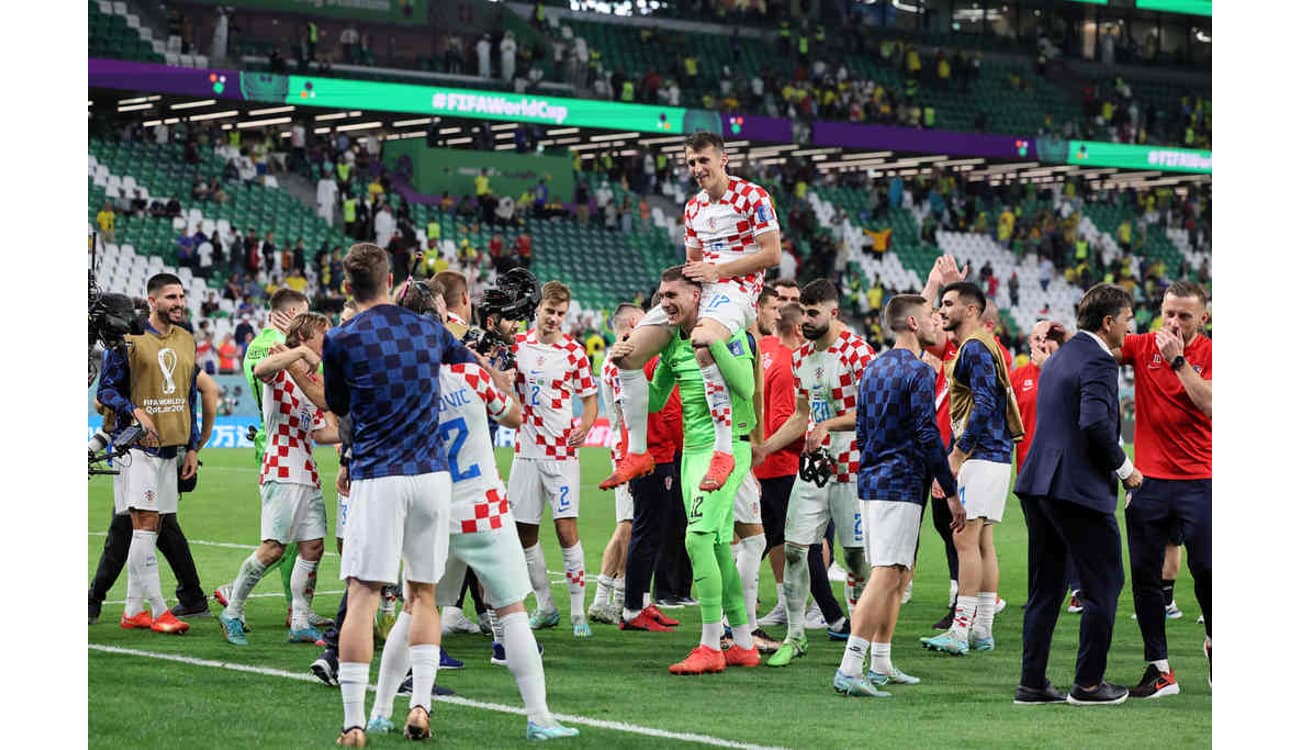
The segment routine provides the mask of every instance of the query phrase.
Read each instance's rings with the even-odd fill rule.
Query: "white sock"
[[[435,644],[410,645],[409,651],[413,681],[409,707],[413,709],[418,706],[422,707],[431,713],[432,695],[439,663],[440,646]]]
[[[958,589],[958,584],[956,580],[950,579],[950,586],[948,602],[949,602],[949,608],[955,605]]]
[[[366,690],[368,685],[369,663],[340,662],[337,674],[340,686],[344,710],[344,719],[343,724],[344,728],[357,727],[364,727],[366,723],[364,706]]]
[[[848,639],[839,669],[843,673],[850,676],[861,676],[863,672],[863,664],[866,656],[871,650],[872,643],[858,636],[851,635]]]
[[[732,626],[732,636],[736,647],[748,650],[754,647],[752,632],[752,625],[744,626]]]
[[[585,622],[585,558],[581,541],[570,547],[562,549],[565,573],[571,602],[570,617],[571,623]]]
[[[881,674],[887,675],[893,673],[893,667],[891,657],[891,643],[887,642],[873,642],[871,645],[871,671]]]
[[[157,533],[138,529],[133,531],[132,541],[128,553],[128,575],[135,574],[140,584],[136,593],[149,603],[152,611],[152,617],[159,618],[167,608],[162,593],[156,554]]]
[[[980,638],[986,638],[992,636],[992,628],[996,607],[997,592],[979,592],[977,599],[977,609],[973,625],[973,633]]]
[[[636,618],[642,611],[642,609],[630,609],[625,606],[622,611],[622,617],[624,620],[629,622]]]
[[[704,382],[706,397],[709,404],[715,434],[714,451],[732,454],[732,405],[729,391],[717,365],[715,363],[700,369]]]
[[[140,530],[134,530],[129,548],[127,560],[127,597],[124,613],[127,617],[133,616],[144,610],[145,587],[144,583],[148,542],[144,535],[153,535],[153,533]]]
[[[528,624],[527,615],[522,612],[515,612],[500,618],[503,633],[502,640],[508,667],[514,677],[530,720],[540,724],[542,720],[549,720],[549,710],[547,705],[545,681],[542,660],[537,651],[535,637]]]
[[[978,598],[974,596],[957,595],[956,606],[951,630],[959,640],[968,640],[969,635],[978,606]]]
[[[609,606],[613,611],[618,611],[623,609],[625,602],[625,577],[619,576],[613,580],[613,585],[612,596]]]
[[[230,599],[225,611],[231,618],[243,618],[244,602],[265,573],[266,566],[262,564],[254,551],[244,560],[233,584]]]
[[[498,643],[503,643],[504,639],[503,628],[500,619],[496,614],[495,610],[490,608],[485,612],[493,635],[493,640]]]
[[[612,579],[608,576],[602,574],[598,576],[598,586],[593,603],[593,607],[600,609],[607,606],[612,587]]]
[[[721,650],[721,637],[723,627],[721,621],[712,623],[703,623],[701,640],[700,644],[708,647],[714,650]]]
[[[630,370],[620,369],[619,373],[623,399],[622,412],[628,435],[628,453],[647,453],[647,440],[646,435],[648,419],[649,397],[649,385],[643,370],[639,369]]]
[[[546,565],[540,541],[531,547],[524,550],[530,582],[540,610],[548,612],[556,609],[552,596],[546,569]]]
[[[375,700],[370,713],[371,717],[391,717],[395,696],[410,667],[410,647],[408,642],[410,615],[405,611],[401,611],[387,638],[382,652]]]
[[[807,559],[810,550],[805,549],[796,556],[792,556],[787,546],[787,561],[783,586],[787,624],[786,640],[794,640],[804,636],[805,605],[810,591],[810,574]],[[813,549],[812,553],[821,554],[820,549]]]
[[[733,636],[737,635],[737,630],[745,630],[746,638],[757,625],[757,596],[762,553],[765,545],[765,537],[761,534],[755,534],[739,541],[732,549],[742,587],[748,622],[743,628],[738,628],[733,622]]]
[[[310,585],[319,561],[308,561],[299,556],[295,560],[290,583],[292,602],[291,627],[294,631],[310,627],[309,615],[314,594],[314,588]]]
[[[1148,663],[1153,665],[1162,673],[1168,673],[1170,670],[1168,659],[1164,659],[1160,660],[1155,660]]]

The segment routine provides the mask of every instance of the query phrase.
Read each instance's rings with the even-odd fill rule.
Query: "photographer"
[[[128,555],[127,602],[120,625],[125,629],[148,628],[161,633],[183,633],[190,627],[165,608],[155,555],[161,513],[175,513],[178,508],[178,480],[187,481],[196,475],[200,432],[192,411],[198,399],[194,337],[178,324],[185,322],[185,289],[179,278],[167,272],[150,277],[147,286],[150,315],[145,334],[126,336],[126,346],[108,351],[96,398],[113,413],[119,430],[134,418],[146,433],[139,446],[131,448],[114,483],[115,508],[118,514],[130,511],[133,535]],[[143,607],[147,598],[153,614]]]

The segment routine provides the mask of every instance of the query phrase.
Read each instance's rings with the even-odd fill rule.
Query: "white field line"
[[[283,592],[262,592],[249,594],[247,598],[262,598],[283,597]],[[315,595],[340,595],[344,593],[344,590],[315,591]],[[124,605],[126,600],[107,600],[102,603],[105,605]],[[220,605],[213,605],[211,609],[215,609]]]
[[[656,738],[714,746],[747,750],[780,750],[780,748],[749,744],[701,734],[676,732],[631,724],[566,714],[554,714],[555,718],[566,723],[582,725]],[[167,654],[92,643],[88,643],[88,649],[100,652],[157,659],[196,666],[216,668],[314,683],[318,680],[308,673],[299,673],[238,663],[216,661],[171,654]],[[527,714],[522,708],[495,703],[483,702],[457,696],[435,696],[435,700],[454,705],[522,716]],[[375,689],[373,685],[368,687],[371,692]]]

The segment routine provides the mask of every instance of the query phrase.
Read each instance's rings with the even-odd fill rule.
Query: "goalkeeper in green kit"
[[[661,410],[675,384],[682,400],[684,441],[680,476],[687,516],[686,545],[694,573],[696,593],[700,603],[703,631],[700,644],[682,661],[669,667],[672,674],[697,674],[723,671],[728,666],[754,667],[760,663],[759,653],[753,642],[740,579],[730,551],[733,532],[733,508],[736,492],[749,471],[751,461],[749,435],[756,423],[753,402],[755,387],[754,372],[755,344],[743,328],[728,340],[715,342],[710,349],[731,394],[735,469],[720,490],[708,492],[698,489],[713,455],[715,433],[710,409],[715,405],[700,374],[689,333],[695,327],[701,293],[700,284],[685,277],[679,265],[661,274],[660,306],[676,330],[671,343],[662,353],[650,387],[650,411]],[[724,653],[721,649],[722,617],[724,610],[733,629],[734,645]],[[609,356],[619,356],[617,349],[631,345],[621,341],[609,349]]]

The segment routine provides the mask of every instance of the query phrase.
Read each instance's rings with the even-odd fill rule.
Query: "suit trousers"
[[[681,507],[679,472],[674,462],[658,463],[653,474],[630,481],[629,490],[633,498],[633,517],[625,568],[625,600],[629,609],[640,610],[645,592],[650,590],[651,579],[665,550],[664,544],[670,515],[674,507]]]
[[[1020,497],[1028,533],[1029,596],[1024,619],[1021,686],[1042,689],[1048,681],[1046,676],[1052,637],[1060,612],[1066,586],[1066,554],[1073,558],[1081,584],[1082,611],[1074,682],[1085,687],[1099,684],[1104,676],[1113,630],[1118,598],[1124,582],[1123,562],[1120,536],[1115,514],[1101,512],[1067,501],[1039,496],[1028,495]]]

